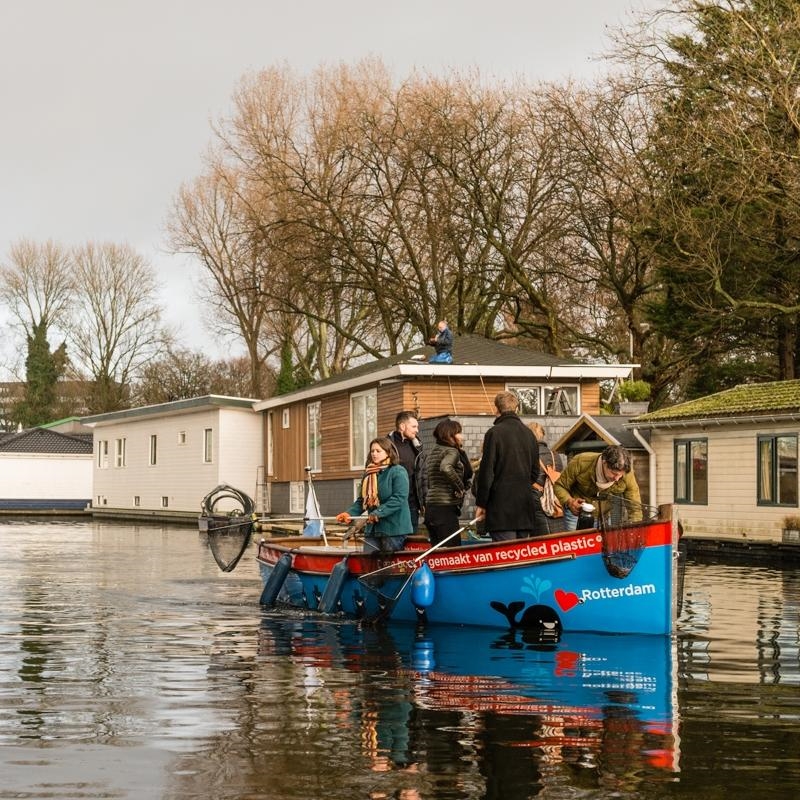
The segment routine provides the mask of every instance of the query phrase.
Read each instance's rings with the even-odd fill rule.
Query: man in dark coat
[[[409,477],[409,495],[408,500],[412,526],[412,533],[417,534],[420,515],[424,513],[427,490],[427,467],[422,445],[418,437],[419,423],[416,414],[411,411],[403,411],[396,415],[395,430],[388,435],[398,451],[400,463],[405,467]]]
[[[453,335],[445,320],[440,320],[437,325],[437,333],[429,339],[429,343],[435,347],[435,354],[429,358],[429,363],[441,363],[448,364],[452,363]]]
[[[485,529],[494,541],[531,537],[534,531],[535,503],[532,486],[539,473],[539,448],[535,437],[528,427],[522,422],[517,413],[519,402],[515,394],[505,391],[496,395],[494,402],[498,415],[492,427],[485,434],[476,491],[476,518],[485,520]]]

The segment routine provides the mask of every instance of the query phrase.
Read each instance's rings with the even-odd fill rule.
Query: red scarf
[[[365,510],[370,509],[374,509],[380,505],[377,477],[380,472],[391,464],[388,458],[379,464],[371,464],[366,468],[361,489],[362,505]]]

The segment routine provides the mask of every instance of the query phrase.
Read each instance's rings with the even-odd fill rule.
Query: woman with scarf
[[[366,551],[390,553],[402,548],[406,537],[411,534],[412,526],[408,503],[409,487],[408,473],[400,463],[396,448],[388,437],[379,437],[370,441],[368,465],[363,475],[359,495],[350,508],[336,517],[338,523],[349,524],[354,516],[368,515],[364,530]]]
[[[579,453],[572,458],[554,485],[555,494],[564,506],[577,517],[583,502],[595,504],[596,517],[624,507],[626,521],[640,521],[642,517],[642,507],[639,487],[631,467],[630,457],[624,446],[607,446],[600,455],[590,452]]]

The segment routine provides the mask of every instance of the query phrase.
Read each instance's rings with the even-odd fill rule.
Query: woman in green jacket
[[[408,473],[400,463],[396,448],[388,437],[379,437],[370,441],[369,454],[369,463],[362,477],[359,495],[349,509],[337,515],[337,521],[343,524],[349,524],[354,516],[367,515],[367,522],[364,528],[366,550],[376,552],[389,553],[402,548],[406,537],[411,534],[412,526],[408,503],[409,487]]]

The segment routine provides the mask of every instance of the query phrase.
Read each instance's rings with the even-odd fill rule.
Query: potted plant
[[[649,407],[649,400],[651,392],[651,386],[647,381],[641,380],[630,380],[619,383],[618,390],[620,400],[618,413],[625,415],[634,415],[646,413]]]
[[[783,525],[782,538],[783,542],[800,543],[800,515],[795,514],[785,516],[783,520]]]

